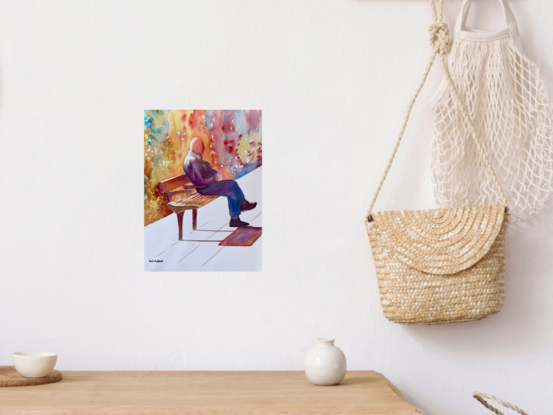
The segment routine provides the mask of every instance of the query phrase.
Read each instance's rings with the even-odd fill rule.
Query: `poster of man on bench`
[[[262,110],[144,110],[144,271],[189,271],[262,271],[262,202],[261,198],[262,168]]]

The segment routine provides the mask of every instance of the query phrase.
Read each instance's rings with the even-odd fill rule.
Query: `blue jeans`
[[[210,195],[227,196],[228,202],[230,216],[237,216],[241,214],[240,206],[245,200],[244,195],[237,182],[233,180],[223,180],[206,187],[196,189],[199,194],[206,195]]]

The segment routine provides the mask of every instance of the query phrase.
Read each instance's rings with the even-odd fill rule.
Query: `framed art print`
[[[144,271],[262,271],[262,110],[146,110],[144,116]]]

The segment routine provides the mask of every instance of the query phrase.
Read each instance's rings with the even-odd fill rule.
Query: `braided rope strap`
[[[496,397],[491,395],[478,392],[474,392],[473,397],[479,401],[483,405],[490,410],[498,415],[503,415],[503,413],[489,404],[485,399],[488,399],[500,404],[505,407],[513,410],[517,412],[522,415],[528,415],[527,413],[518,407],[502,400]]]
[[[429,0],[433,14],[434,20],[430,27],[430,41],[433,51],[424,70],[422,78],[408,104],[404,118],[390,158],[367,210],[366,216],[369,221],[372,221],[372,210],[395,157],[405,130],[414,104],[426,81],[427,77],[435,59],[436,55],[440,55],[440,60],[443,73],[456,105],[462,115],[463,120],[477,149],[492,180],[499,193],[503,205],[507,207],[507,200],[502,188],[477,136],[470,118],[467,113],[466,109],[453,83],[445,58],[451,48],[451,42],[448,27],[442,20],[443,10],[443,0]]]

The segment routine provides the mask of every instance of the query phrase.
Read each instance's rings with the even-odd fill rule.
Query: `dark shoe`
[[[254,209],[257,205],[257,202],[251,203],[247,201],[245,201],[240,205],[240,209],[242,212],[247,211]]]
[[[236,219],[232,218],[230,221],[229,226],[232,227],[245,227],[249,225],[249,223],[241,221],[240,219]]]

